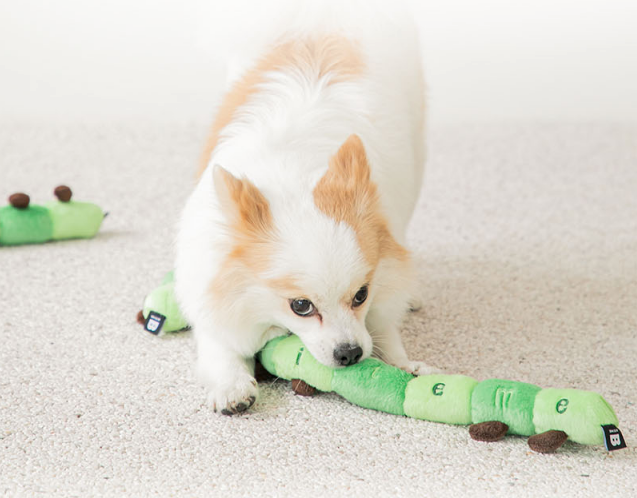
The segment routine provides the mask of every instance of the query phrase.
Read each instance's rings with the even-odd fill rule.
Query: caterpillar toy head
[[[533,421],[537,433],[553,430],[565,431],[569,439],[578,443],[592,445],[599,445],[604,444],[604,434],[602,426],[607,425],[618,425],[618,419],[613,409],[600,394],[592,392],[572,389],[556,389],[551,388],[541,390],[536,396],[533,414]]]

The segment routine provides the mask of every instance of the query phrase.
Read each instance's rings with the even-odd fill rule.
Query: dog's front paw
[[[414,375],[421,375],[440,374],[444,372],[437,368],[433,367],[426,363],[421,361],[411,361],[409,360],[405,362],[395,366],[405,371]]]
[[[247,375],[231,384],[217,385],[209,387],[207,399],[209,404],[215,412],[219,412],[225,415],[234,415],[245,411],[255,403],[258,393],[257,380]]]

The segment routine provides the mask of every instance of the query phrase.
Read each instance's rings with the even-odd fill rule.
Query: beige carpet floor
[[[466,428],[418,421],[358,408],[330,393],[308,399],[294,395],[285,381],[262,385],[260,400],[249,414],[232,418],[217,416],[204,405],[204,389],[195,383],[191,369],[194,347],[190,333],[160,339],[143,331],[134,319],[145,295],[172,266],[172,240],[176,216],[192,183],[192,174],[205,126],[143,127],[126,126],[60,127],[4,125],[0,128],[0,199],[16,191],[27,191],[34,201],[50,199],[52,188],[64,182],[74,188],[75,198],[95,201],[110,213],[96,239],[0,249],[0,493],[9,496],[517,496],[637,497],[637,126],[600,124],[580,125],[520,125],[440,128],[432,131],[424,191],[411,226],[410,243],[418,258],[424,307],[405,323],[404,336],[409,352],[446,370],[482,378],[497,377],[601,392],[615,408],[629,448],[609,454],[601,447],[585,447],[569,442],[551,457],[530,452],[523,437],[510,437],[493,445],[471,441]]]

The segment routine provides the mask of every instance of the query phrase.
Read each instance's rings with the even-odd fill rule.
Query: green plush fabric
[[[567,433],[569,439],[582,444],[599,445],[604,444],[603,432],[601,426],[611,424],[617,426],[618,421],[613,409],[603,398],[600,394],[592,392],[572,389],[557,389],[549,388],[541,391],[536,397],[533,418],[536,430],[539,433],[551,430],[561,430]]]
[[[408,382],[412,380],[414,376],[402,370],[387,364],[375,358],[369,358],[361,362],[344,368],[335,369],[332,385],[332,390],[356,405],[398,415],[405,415],[404,409],[405,393]]]
[[[174,271],[169,271],[171,272],[167,272],[162,280],[161,285],[167,284],[173,282],[174,282]]]
[[[266,361],[261,363],[268,369],[268,365],[273,364],[277,376],[288,380],[295,379],[301,379],[310,385],[322,391],[328,392],[333,390],[333,378],[334,370],[319,363],[309,352],[298,337],[293,335],[275,339],[274,351],[270,347],[271,341],[266,345],[266,349],[269,350],[268,354],[262,356]]]
[[[165,332],[172,332],[183,329],[188,327],[188,323],[182,315],[174,295],[174,284],[171,282],[162,285],[154,290],[146,297],[142,311],[144,318],[147,318],[151,311],[158,312],[166,317],[162,330]]]
[[[436,374],[416,377],[408,383],[405,396],[404,411],[407,416],[419,419],[452,424],[468,424],[472,423],[471,414],[471,395],[478,381],[470,377],[459,375],[448,375]]]
[[[498,379],[489,379],[477,384],[472,394],[471,401],[473,423],[492,421],[503,422],[509,426],[509,433],[529,436],[536,433],[533,421],[533,409],[536,395],[542,388],[531,384]]]
[[[261,349],[257,355],[257,358],[266,370],[275,376],[279,376],[275,359],[275,354],[279,343],[287,338],[286,336],[281,336],[271,340]]]
[[[19,209],[12,206],[5,206],[0,209],[0,245],[13,245],[37,243],[42,243],[51,239],[53,232],[53,222],[48,209],[41,206],[31,205],[27,208],[23,209]]]
[[[335,392],[356,405],[399,415],[404,415],[405,390],[408,383],[414,376],[376,359],[371,358],[346,368],[333,369],[319,363],[309,352],[297,336],[292,335],[272,339],[259,354],[259,359],[264,367],[272,374],[287,380],[300,379],[321,391]]]
[[[72,200],[68,202],[52,201],[44,205],[49,209],[53,223],[53,232],[52,239],[59,240],[77,238],[92,238],[98,231],[104,217],[102,210],[94,204],[85,202],[77,202]]]

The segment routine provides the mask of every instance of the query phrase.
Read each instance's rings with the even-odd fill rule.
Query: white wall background
[[[591,121],[637,121],[637,0],[411,0],[421,29],[429,91],[431,125],[442,123],[514,120]],[[211,0],[0,0],[0,121],[35,120],[52,122],[139,121],[162,121],[197,122],[208,120],[222,86],[222,71],[200,42],[200,30]]]

